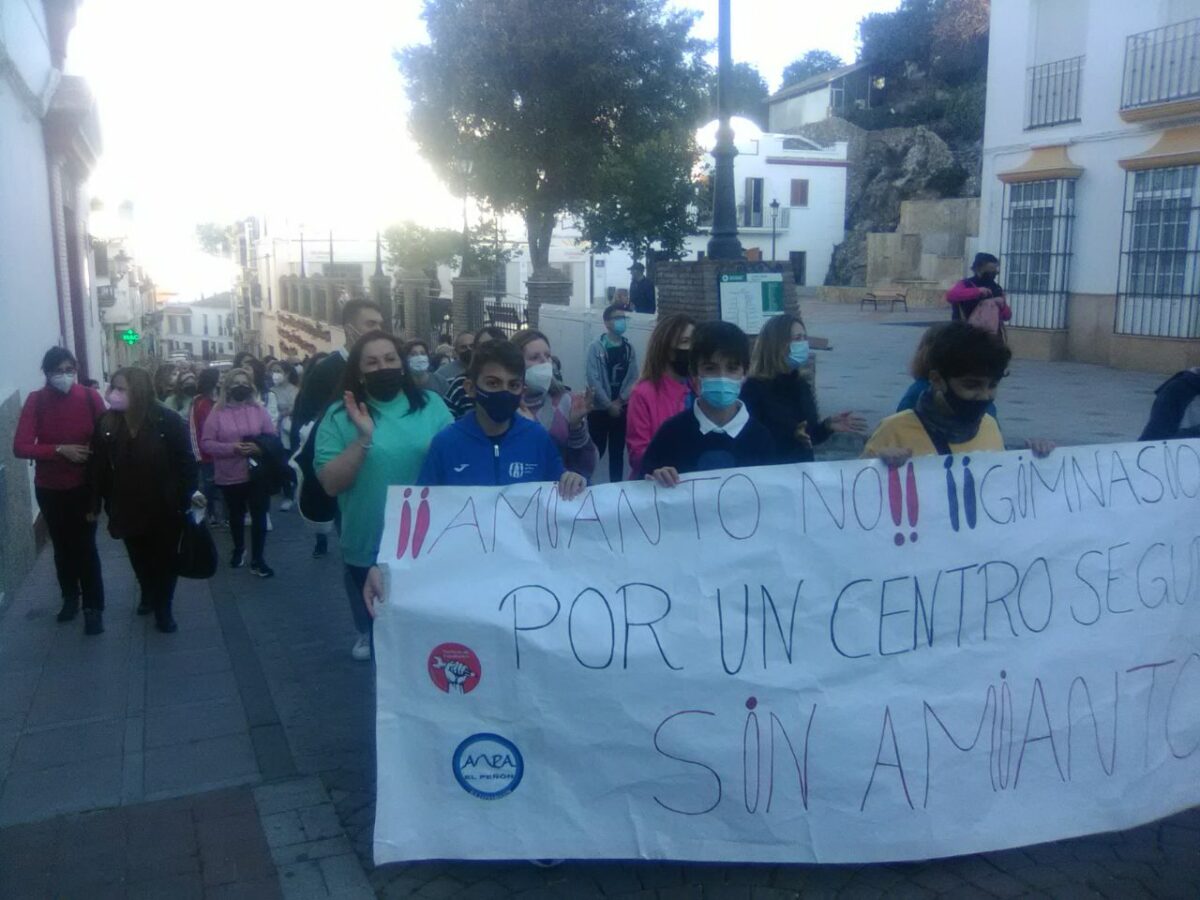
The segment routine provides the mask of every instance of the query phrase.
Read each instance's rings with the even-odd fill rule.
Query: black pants
[[[129,558],[140,588],[142,602],[151,607],[157,615],[170,614],[177,581],[176,560],[181,526],[179,522],[165,523],[144,535],[126,537],[124,541]]]
[[[624,480],[624,470],[626,427],[626,410],[623,406],[620,416],[614,418],[607,410],[594,411],[588,414],[588,423],[589,431],[600,455],[608,454],[609,481],[615,483]]]
[[[34,491],[52,543],[57,577],[64,601],[77,601],[81,598],[84,609],[104,610],[104,593],[100,562],[96,545],[96,523],[87,521],[86,517],[90,507],[90,492],[87,487],[59,490],[38,488]]]
[[[344,564],[344,582],[356,629],[360,635],[370,634],[372,630],[372,620],[363,599],[363,589],[369,572],[369,568]]]
[[[245,531],[244,520],[248,508],[251,519],[251,563],[263,563],[266,534],[266,522],[269,505],[269,497],[255,482],[246,482],[241,484],[222,486],[229,517],[229,525],[235,553],[245,552]]]

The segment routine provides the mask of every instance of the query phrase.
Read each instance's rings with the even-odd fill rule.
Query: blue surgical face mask
[[[615,334],[622,335],[626,332],[627,324],[627,320],[625,316],[615,318],[612,322],[612,329]]]
[[[793,368],[802,368],[808,361],[810,353],[810,346],[807,339],[803,339],[790,342],[788,360]]]
[[[705,402],[718,409],[726,409],[737,401],[740,393],[741,383],[740,379],[724,377],[701,377],[700,382],[700,396]]]

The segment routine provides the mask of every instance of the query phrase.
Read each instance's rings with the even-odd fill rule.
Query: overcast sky
[[[424,40],[419,0],[343,0],[315,3],[286,0],[208,0],[203,4],[182,5],[161,0],[85,0],[69,47],[68,70],[88,78],[99,104],[105,151],[92,181],[93,193],[107,202],[134,201],[142,257],[159,281],[190,281],[196,277],[184,264],[194,223],[259,214],[360,237],[389,222],[408,218],[432,225],[457,223],[460,208],[423,163],[407,132],[403,84],[391,55],[395,49]],[[866,13],[897,8],[899,0],[733,0],[734,59],[754,63],[775,90],[784,66],[810,48],[828,49],[851,61],[856,53],[856,24]],[[703,14],[696,33],[715,39],[717,0],[674,0]]]

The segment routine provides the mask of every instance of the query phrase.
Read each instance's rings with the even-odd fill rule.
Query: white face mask
[[[553,379],[553,365],[550,361],[527,367],[525,377],[527,387],[532,391],[538,393],[544,393],[548,391]]]
[[[428,355],[417,354],[408,357],[408,368],[414,373],[420,374],[428,372],[430,367],[430,361]]]
[[[282,385],[285,381],[285,375],[281,372],[276,371],[272,373],[272,381],[274,385],[278,386]]]
[[[69,373],[57,373],[49,377],[49,384],[60,392],[65,393],[69,392],[76,380],[76,375]]]

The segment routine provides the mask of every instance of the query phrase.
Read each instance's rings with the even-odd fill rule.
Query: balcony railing
[[[1187,21],[1129,36],[1126,45],[1121,108],[1122,112],[1185,100],[1200,98],[1200,18]]]
[[[1054,61],[1027,69],[1026,86],[1026,118],[1025,125],[1027,129],[1045,127],[1080,121],[1080,87],[1084,56]]]

